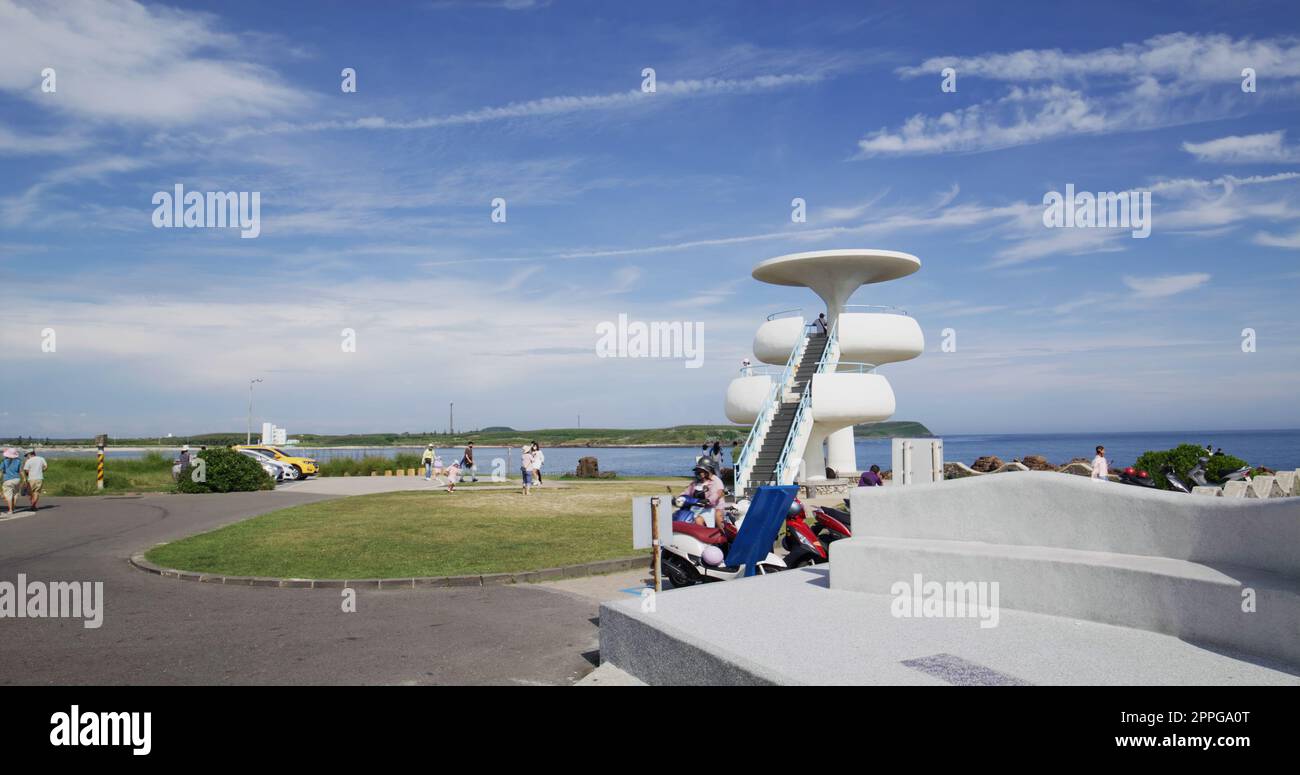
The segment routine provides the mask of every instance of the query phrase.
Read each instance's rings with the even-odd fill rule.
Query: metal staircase
[[[774,387],[766,405],[754,425],[737,466],[736,489],[738,495],[751,496],[757,487],[768,484],[783,484],[779,480],[793,457],[801,457],[803,450],[794,443],[802,432],[802,416],[809,402],[811,378],[825,368],[827,351],[834,338],[833,330],[829,335],[820,333],[806,335],[793,349],[785,373]]]

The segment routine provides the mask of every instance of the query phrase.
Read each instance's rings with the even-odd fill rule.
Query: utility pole
[[[253,385],[264,381],[260,377],[249,381],[248,419],[247,422],[246,445],[251,444],[251,421],[253,394]]]
[[[449,435],[454,435],[454,402],[449,402]]]

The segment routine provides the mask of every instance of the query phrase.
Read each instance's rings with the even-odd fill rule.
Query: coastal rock
[[[949,462],[944,464],[944,479],[958,479],[981,475],[981,473],[960,462]]]
[[[1022,458],[1021,462],[1030,470],[1043,471],[1056,471],[1057,467],[1051,464],[1045,457],[1038,455],[1027,455]]]
[[[575,472],[575,476],[579,478],[600,478],[598,462],[597,458],[590,456],[584,456],[578,460],[577,466]]]
[[[970,468],[979,473],[989,473],[1003,466],[1003,461],[995,456],[982,456],[974,461]]]
[[[1086,462],[1076,460],[1062,467],[1059,472],[1087,477],[1091,477],[1091,465]]]

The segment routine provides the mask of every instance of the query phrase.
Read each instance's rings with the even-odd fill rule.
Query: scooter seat
[[[722,545],[726,543],[726,539],[720,529],[707,527],[685,522],[673,522],[673,532],[687,534],[704,543],[716,545]]]

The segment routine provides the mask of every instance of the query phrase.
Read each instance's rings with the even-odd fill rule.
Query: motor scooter
[[[665,574],[674,587],[684,587],[706,582],[732,580],[746,575],[744,565],[731,566],[723,564],[743,526],[748,510],[748,501],[725,506],[721,525],[712,527],[698,525],[693,521],[672,521],[672,538],[662,546],[661,563]],[[782,555],[771,551],[755,564],[755,574],[765,575],[795,567],[803,567],[825,561],[825,550],[803,520],[803,504],[796,499],[789,507],[785,519],[785,528],[799,533],[798,546]],[[678,495],[673,502],[679,515],[704,513],[710,508],[700,499]]]

